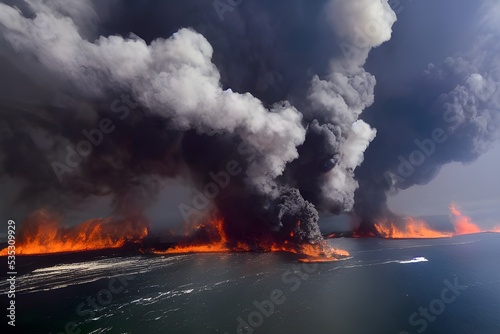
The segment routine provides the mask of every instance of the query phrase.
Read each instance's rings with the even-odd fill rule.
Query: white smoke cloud
[[[319,117],[325,121],[331,123],[342,126],[343,131],[348,131],[366,107],[370,106],[374,101],[374,88],[377,80],[372,75],[360,68],[358,72],[354,73],[331,72],[324,81],[317,76],[314,77],[311,83],[310,92],[308,96],[311,104],[311,109],[315,117]]]
[[[371,48],[375,47],[390,39],[392,32],[392,26],[396,19],[396,15],[389,5],[387,0],[356,0],[350,1],[330,0],[326,7],[327,17],[335,32],[340,39],[349,46],[358,50],[352,57],[343,57],[332,59],[330,71],[323,80],[316,75],[312,80],[308,98],[310,102],[310,113],[323,122],[335,124],[341,128],[339,151],[341,155],[340,163],[324,176],[322,190],[325,206],[335,208],[341,206],[346,211],[350,211],[354,203],[354,192],[359,185],[354,178],[354,169],[362,163],[364,152],[376,135],[376,131],[364,122],[358,119],[364,109],[373,104],[374,100],[375,77],[362,68]]]
[[[375,138],[376,134],[376,130],[372,129],[368,124],[361,120],[357,120],[353,125],[348,135],[343,147],[343,155],[342,164],[346,169],[350,169],[354,170],[358,166],[360,166],[364,158],[363,153],[367,148],[370,142]]]
[[[340,142],[340,161],[334,168],[322,177],[321,186],[323,206],[327,208],[341,208],[346,211],[350,210],[354,204],[354,192],[358,187],[358,183],[355,179],[354,170],[363,163],[364,156],[364,152],[376,135],[376,130],[372,129],[368,124],[361,120],[357,120],[346,134],[346,138]]]
[[[396,15],[392,10],[387,0],[353,0],[349,1],[337,0],[330,0],[326,7],[328,19],[334,28],[335,33],[342,39],[348,40],[355,43],[360,42],[368,48],[375,47],[390,39],[392,32],[391,26],[396,20]]]
[[[301,124],[302,116],[296,109],[286,102],[276,104],[270,110],[263,106],[262,102],[249,93],[241,94],[222,89],[218,70],[211,60],[213,52],[212,46],[202,35],[190,29],[181,29],[168,39],[156,39],[149,45],[143,40],[135,36],[127,39],[119,36],[100,37],[94,42],[83,39],[72,19],[64,14],[71,14],[50,2],[30,2],[37,15],[32,18],[24,17],[19,10],[0,3],[0,23],[3,27],[2,34],[18,51],[36,56],[45,67],[70,87],[74,87],[83,95],[96,98],[104,97],[109,90],[121,89],[132,92],[135,99],[157,113],[171,118],[180,130],[194,129],[202,133],[225,132],[235,133],[254,149],[258,157],[249,168],[255,179],[266,185],[282,173],[287,163],[298,157],[296,147],[305,140],[305,130]]]
[[[466,81],[466,85],[468,88],[479,100],[484,102],[490,100],[497,89],[497,84],[493,80],[489,79],[485,79],[481,74],[477,73],[472,73]]]
[[[266,108],[261,101],[249,93],[241,94],[222,88],[220,72],[212,60],[214,50],[206,38],[194,30],[183,28],[167,39],[157,39],[148,44],[140,37],[102,36],[92,41],[86,32],[97,18],[89,2],[80,0],[74,10],[55,1],[41,2],[30,0],[29,4],[36,15],[27,17],[15,8],[0,3],[1,36],[21,54],[33,56],[51,76],[52,81],[62,92],[75,90],[85,98],[105,98],[110,91],[131,92],[134,98],[150,110],[166,117],[180,130],[194,129],[201,133],[233,133],[253,148],[256,158],[247,169],[254,185],[269,194],[275,186],[275,179],[283,173],[287,164],[298,157],[297,146],[304,142],[306,131],[302,124],[302,114],[288,102],[280,102]],[[396,17],[386,0],[329,0],[325,7],[326,17],[336,38],[361,50],[356,57],[342,57],[332,58],[326,74],[313,76],[307,96],[308,105],[304,113],[321,124],[334,125],[322,129],[335,153],[336,166],[323,176],[322,195],[327,206],[349,211],[352,207],[355,189],[359,186],[354,178],[354,169],[362,163],[364,152],[377,132],[358,118],[364,110],[374,102],[375,78],[362,68],[370,49],[390,39]]]

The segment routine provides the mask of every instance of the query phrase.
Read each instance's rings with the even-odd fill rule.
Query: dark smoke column
[[[424,185],[431,181],[439,172],[442,166],[452,162],[471,163],[488,150],[500,137],[500,74],[498,70],[500,63],[500,50],[498,21],[495,15],[500,8],[498,2],[486,1],[477,5],[478,9],[470,31],[473,41],[469,50],[457,53],[436,64],[429,64],[420,77],[413,82],[405,93],[397,96],[380,96],[374,106],[367,111],[366,118],[379,130],[376,138],[365,154],[365,162],[356,172],[360,185],[355,197],[356,202],[355,211],[362,223],[361,229],[367,232],[373,230],[373,221],[378,218],[394,216],[387,207],[387,194],[398,189],[406,189],[414,185]]]
[[[95,195],[113,195],[118,212],[124,213],[132,202],[134,214],[145,209],[148,201],[158,190],[159,181],[164,178],[186,178],[196,187],[202,187],[212,171],[220,170],[231,158],[241,162],[245,172],[233,180],[214,201],[214,214],[221,214],[226,222],[225,228],[232,241],[268,239],[313,243],[319,239],[318,210],[338,213],[351,211],[354,201],[354,192],[358,185],[353,172],[363,162],[363,152],[375,136],[376,131],[358,117],[372,103],[375,78],[363,69],[369,50],[390,39],[392,23],[397,19],[386,0],[331,0],[313,4],[305,4],[307,16],[298,3],[281,7],[264,1],[249,2],[241,5],[232,20],[211,22],[193,23],[192,18],[204,13],[205,9],[193,9],[198,1],[181,5],[164,28],[169,38],[159,38],[155,32],[146,31],[147,39],[131,34],[102,35],[101,31],[126,29],[126,22],[100,22],[96,12],[103,8],[89,1],[78,1],[76,12],[52,2],[31,2],[18,8],[0,3],[1,48],[7,64],[13,64],[28,88],[19,97],[35,102],[28,110],[22,108],[30,125],[19,132],[35,132],[45,140],[25,140],[37,162],[23,161],[17,172],[3,168],[11,178],[31,181],[32,188],[43,189],[68,203]],[[64,161],[67,145],[77,145],[82,130],[96,128],[104,117],[116,123],[116,129],[60,183],[49,168],[52,161]],[[300,53],[301,46],[285,42],[292,39],[294,24],[317,41],[310,49],[322,55]],[[125,93],[138,108],[123,120],[109,105]],[[285,17],[276,16],[279,24],[261,24],[281,9],[287,8]],[[131,12],[135,5],[150,13],[162,5],[131,3]],[[252,153],[254,159],[248,160],[236,148],[243,143]],[[249,51],[255,46],[266,52],[243,52],[241,59],[235,60],[234,49]],[[115,20],[131,15],[122,9]],[[7,108],[19,109],[18,102],[11,102]],[[127,31],[143,31],[143,27],[139,25]],[[55,203],[39,201],[37,205],[50,206]],[[15,156],[13,150],[8,152],[7,162]],[[265,34],[257,27],[265,27]],[[298,80],[290,86],[290,79]]]

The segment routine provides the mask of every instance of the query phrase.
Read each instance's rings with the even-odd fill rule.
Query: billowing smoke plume
[[[377,137],[367,152],[363,166],[356,171],[361,185],[356,195],[356,212],[361,218],[364,228],[370,229],[375,218],[391,214],[386,205],[386,194],[393,189],[405,189],[417,184],[422,185],[427,183],[437,175],[443,165],[452,162],[470,163],[489,149],[492,143],[499,139],[500,119],[500,28],[497,17],[500,7],[497,1],[486,1],[480,9],[473,33],[475,37],[474,43],[470,49],[447,58],[440,64],[430,64],[418,81],[403,95],[381,98],[365,116],[379,131]]]
[[[1,113],[13,134],[3,140],[1,174],[23,183],[19,202],[61,209],[93,195],[114,195],[117,213],[128,215],[140,212],[157,192],[159,179],[168,178],[188,178],[201,192],[217,171],[227,170],[229,161],[235,161],[233,177],[213,199],[214,213],[226,220],[225,230],[233,241],[289,238],[314,243],[320,238],[317,209],[338,213],[350,211],[354,204],[354,192],[358,186],[353,173],[363,160],[363,153],[375,136],[376,131],[358,117],[374,100],[375,78],[363,69],[369,51],[389,39],[396,17],[386,0],[274,1],[247,1],[234,8],[206,1],[161,2],[131,1],[126,4],[79,1],[67,1],[63,7],[60,2],[27,0],[13,5],[0,4],[0,41],[2,72]],[[483,91],[488,79],[472,78],[477,89]],[[93,145],[80,144],[85,139]]]

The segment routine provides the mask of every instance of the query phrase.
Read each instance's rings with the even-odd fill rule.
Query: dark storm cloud
[[[386,199],[387,192],[394,189],[405,189],[416,184],[426,184],[438,174],[442,166],[451,162],[470,163],[486,152],[499,137],[500,117],[499,113],[500,57],[500,27],[495,17],[499,9],[498,3],[493,1],[484,1],[474,6],[476,13],[470,27],[470,36],[464,36],[472,43],[459,46],[463,51],[451,54],[439,63],[429,64],[418,78],[406,84],[403,89],[395,93],[380,91],[377,102],[365,114],[366,120],[378,129],[377,137],[365,154],[365,162],[361,168],[356,171],[361,186],[356,195],[356,211],[368,225],[374,217],[387,214]],[[430,35],[429,43],[436,44]],[[444,52],[440,49],[435,52],[440,55]],[[460,20],[456,23],[462,25],[464,21]]]

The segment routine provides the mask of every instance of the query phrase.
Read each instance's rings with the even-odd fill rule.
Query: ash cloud
[[[386,205],[387,194],[398,189],[405,189],[415,185],[424,185],[431,181],[439,172],[443,165],[453,162],[471,163],[488,150],[494,142],[500,138],[500,92],[500,56],[500,26],[494,18],[500,7],[496,1],[484,1],[478,6],[471,31],[473,42],[468,49],[454,54],[435,64],[430,63],[417,80],[413,81],[401,94],[381,94],[377,103],[364,114],[367,120],[378,129],[378,135],[366,153],[365,162],[356,172],[360,185],[355,197],[356,202],[355,211],[362,223],[362,229],[372,229],[373,219],[392,215]]]
[[[62,5],[57,1],[30,1],[0,4],[0,39],[2,67],[8,75],[0,79],[2,115],[13,128],[13,136],[3,143],[2,176],[19,180],[25,185],[18,202],[61,210],[76,205],[80,199],[95,195],[113,195],[117,213],[133,216],[145,208],[157,192],[159,179],[184,177],[200,188],[209,180],[209,172],[221,170],[230,159],[240,161],[245,172],[233,180],[214,201],[216,213],[226,219],[226,229],[232,240],[286,239],[292,230],[296,241],[313,243],[319,240],[318,210],[338,213],[350,211],[354,204],[354,192],[358,185],[353,173],[363,160],[363,153],[377,132],[359,118],[364,109],[374,102],[375,78],[362,68],[370,50],[388,40],[396,17],[386,0],[318,1],[313,4],[305,1],[250,1],[242,4],[221,22],[216,11],[202,1],[152,3],[147,1],[113,2],[105,5],[100,2],[78,1],[77,7]],[[99,128],[103,119],[108,119],[114,129],[89,154],[59,181],[53,169],[53,161],[67,162],[68,145],[75,148],[82,139],[82,131]],[[355,57],[346,57],[338,46],[341,42],[356,46],[359,51]],[[247,146],[255,158],[248,160],[237,150],[240,144]],[[18,117],[25,123],[17,126]]]

